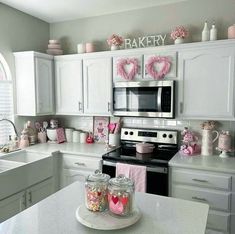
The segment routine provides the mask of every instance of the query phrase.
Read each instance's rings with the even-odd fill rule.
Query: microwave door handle
[[[160,87],[158,88],[157,99],[157,104],[158,112],[161,112],[162,110],[161,104],[162,100],[162,87]]]

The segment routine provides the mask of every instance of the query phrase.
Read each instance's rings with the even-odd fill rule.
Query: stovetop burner
[[[127,163],[144,165],[167,166],[170,159],[176,154],[178,150],[177,139],[177,131],[159,130],[132,129],[128,128],[123,128],[121,134],[121,147],[112,152],[109,153],[103,156],[103,160],[107,160],[115,162],[120,162]],[[151,153],[143,154],[136,152],[136,148],[135,145],[140,142],[150,142],[155,145],[155,150]]]

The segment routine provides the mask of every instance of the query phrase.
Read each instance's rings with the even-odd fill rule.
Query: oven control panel
[[[177,144],[177,131],[169,130],[162,130],[140,129],[126,128],[122,128],[121,133],[121,140],[140,141],[157,143],[170,144]]]

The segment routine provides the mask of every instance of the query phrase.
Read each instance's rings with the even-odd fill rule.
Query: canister
[[[129,216],[131,215],[133,211],[134,193],[134,182],[130,179],[126,177],[123,175],[119,175],[118,177],[110,179],[108,187],[108,201],[110,214],[121,217],[124,216]]]
[[[87,209],[96,212],[101,212],[107,210],[108,206],[108,189],[107,191],[108,186],[108,182],[110,178],[110,176],[106,174],[103,174],[100,170],[96,170],[93,174],[89,175],[86,179],[85,186],[85,201]]]
[[[74,130],[73,133],[73,142],[75,143],[79,143],[80,141],[80,132],[76,130]]]

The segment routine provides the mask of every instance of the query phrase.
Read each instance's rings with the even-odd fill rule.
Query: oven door
[[[147,167],[147,193],[155,194],[164,196],[168,196],[168,168],[166,167]],[[112,161],[104,160],[103,161],[102,168],[102,172],[111,176],[111,177],[115,177],[116,171],[116,163]]]
[[[119,82],[114,84],[114,115],[127,116],[139,116],[152,117],[173,118],[174,116],[173,104],[174,90],[174,81],[144,81],[142,82]]]

